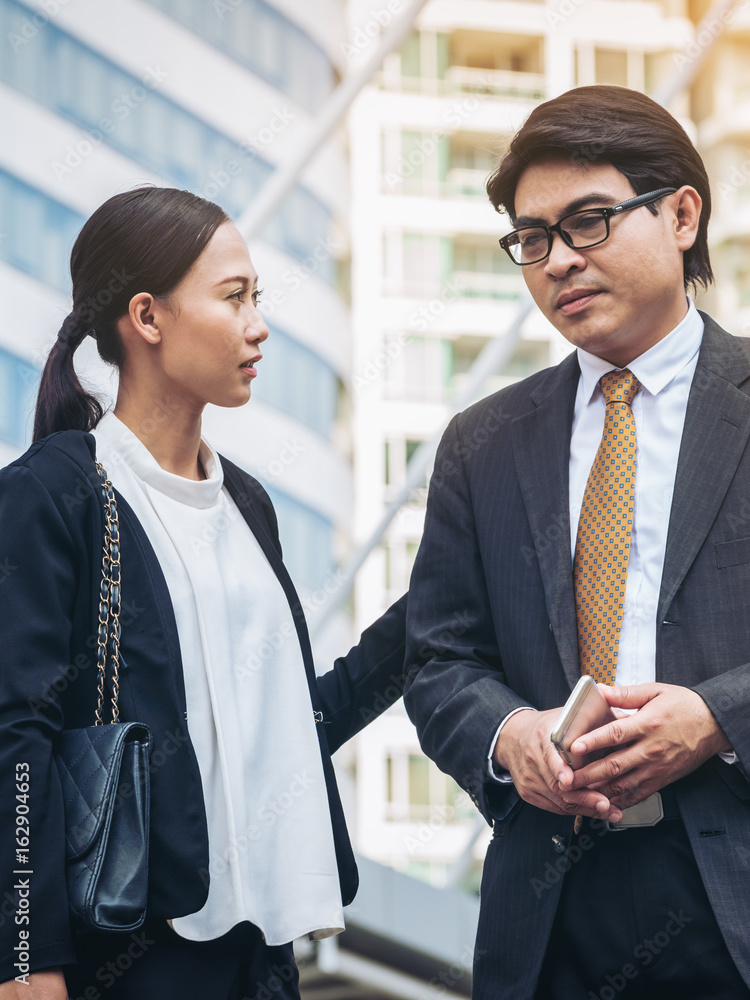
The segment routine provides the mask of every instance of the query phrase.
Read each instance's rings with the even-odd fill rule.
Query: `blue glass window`
[[[66,293],[70,293],[69,260],[71,249],[85,218],[0,168],[0,257],[16,268]]]
[[[333,541],[333,528],[330,522],[314,510],[276,488],[266,487],[279,519],[279,530],[285,563],[294,582],[315,590],[321,586],[333,569],[332,549]]]
[[[272,166],[159,92],[159,82],[153,75],[144,83],[49,22],[27,45],[12,41],[23,37],[23,27],[32,12],[14,0],[0,0],[0,35],[3,39],[0,79],[73,122],[134,161],[166,178],[169,182],[218,202],[234,219],[242,213],[271,172]],[[330,214],[325,206],[304,187],[295,187],[263,236],[299,261],[309,257],[328,233]],[[324,280],[335,280],[335,261],[328,257],[316,269]],[[51,167],[61,178],[71,166],[64,162],[64,151]],[[232,160],[239,165],[239,172],[232,176],[225,169]]]
[[[274,325],[269,337],[262,348],[264,357],[259,367],[259,377],[253,389],[255,398],[283,410],[329,440],[337,412],[339,383],[335,372],[322,358]]]
[[[219,0],[215,4],[202,0],[149,0],[153,5],[168,13],[202,38],[209,41],[240,64],[285,93],[307,111],[315,112],[330,93],[335,83],[334,68],[326,53],[297,25],[264,0]]]
[[[31,441],[33,425],[33,411],[35,406],[39,375],[37,368],[0,346],[0,439],[20,449],[24,449]]]

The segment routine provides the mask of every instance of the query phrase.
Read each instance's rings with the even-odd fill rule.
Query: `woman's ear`
[[[151,293],[142,292],[135,295],[131,298],[127,315],[122,317],[118,322],[120,333],[125,339],[129,336],[137,335],[150,344],[158,344],[161,340],[160,322],[161,305]]]

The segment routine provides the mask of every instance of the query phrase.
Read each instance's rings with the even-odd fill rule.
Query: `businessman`
[[[534,109],[487,184],[491,202],[509,215],[514,230],[500,240],[542,312],[575,349],[562,363],[478,402],[452,420],[441,442],[430,489],[424,535],[409,588],[407,656],[413,666],[406,703],[426,753],[468,790],[494,831],[484,866],[473,992],[477,1000],[739,1000],[750,996],[750,454],[750,341],[733,337],[696,308],[685,292],[712,281],[707,239],[711,194],[703,162],[678,122],[650,98],[624,88],[600,86],[575,89]],[[574,742],[573,753],[605,753],[573,772],[548,737],[561,708],[582,673],[599,681],[616,719]],[[456,610],[472,620],[470,628],[450,629]]]

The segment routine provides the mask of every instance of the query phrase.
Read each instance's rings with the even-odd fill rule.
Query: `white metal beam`
[[[235,224],[248,242],[254,239],[279,208],[284,199],[298,182],[307,166],[343,119],[354,99],[380,68],[385,58],[402,44],[412,30],[416,18],[428,0],[412,0],[405,11],[382,35],[372,54],[362,67],[346,76],[324,104],[308,137],[300,142],[293,156],[273,173]]]

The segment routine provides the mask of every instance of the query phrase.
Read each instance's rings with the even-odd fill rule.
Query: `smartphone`
[[[605,748],[582,755],[572,755],[569,748],[576,739],[614,720],[616,717],[592,677],[584,674],[580,679],[565,704],[550,734],[551,741],[561,755],[573,770],[579,769],[591,762],[607,755],[613,748]]]

